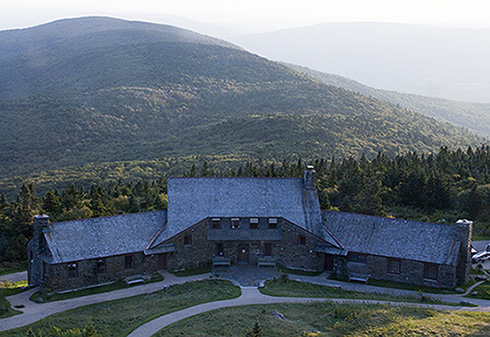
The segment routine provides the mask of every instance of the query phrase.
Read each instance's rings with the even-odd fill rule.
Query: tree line
[[[231,169],[214,168],[206,162],[192,167],[183,175],[189,177],[208,176],[253,177],[302,177],[306,164],[314,166],[317,173],[318,193],[322,209],[327,209],[383,216],[390,216],[425,221],[455,223],[458,218],[467,218],[475,221],[474,234],[490,237],[490,147],[485,145],[477,148],[460,149],[453,151],[444,146],[438,153],[425,155],[411,152],[392,158],[381,152],[371,160],[362,155],[359,159],[347,158],[341,160],[320,158],[306,162],[302,160],[294,161],[272,162],[259,159],[243,163]],[[23,185],[16,199],[9,201],[4,195],[0,195],[0,261],[24,261],[26,257],[26,245],[32,234],[32,216],[41,212],[50,215],[51,221],[63,221],[127,213],[167,209],[167,175],[154,180],[120,181],[103,184],[97,183],[86,189],[73,184],[61,190],[51,189],[41,196],[37,195],[34,185]]]

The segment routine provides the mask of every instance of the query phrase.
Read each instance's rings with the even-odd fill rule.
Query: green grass
[[[36,302],[41,297],[44,302],[51,302],[69,299],[90,295],[112,291],[121,289],[128,288],[124,280],[119,280],[119,281],[109,284],[101,286],[74,291],[63,293],[43,293],[39,291],[33,294],[30,298],[30,300]],[[144,283],[151,283],[156,282],[163,281],[163,276],[159,274],[154,274],[150,280]],[[132,285],[137,286],[142,284]]]
[[[467,295],[464,297],[472,298],[476,298],[481,299],[490,300],[490,282],[487,281],[483,283],[475,288],[474,288],[472,292],[475,291],[478,293],[474,295],[472,294]]]
[[[27,269],[26,262],[2,262],[4,263],[0,263],[0,280],[3,280],[2,276],[6,275],[19,272],[26,271]]]
[[[290,274],[305,276],[317,276],[321,274],[322,272],[323,271],[318,272],[308,271],[293,269],[288,268],[283,266],[278,266],[277,269],[279,273],[283,273]]]
[[[0,319],[1,319],[16,315],[21,314],[21,312],[13,309],[11,308],[11,304],[6,300],[3,294],[3,290],[0,290]]]
[[[437,288],[418,285],[410,284],[399,282],[380,280],[369,280],[368,283],[370,285],[388,288],[400,289],[416,291],[420,291],[428,293],[443,294],[457,294],[457,292],[451,289],[443,288]]]
[[[5,280],[4,281],[0,281],[0,288],[2,291],[3,295],[7,297],[8,296],[14,295],[22,292],[28,290],[28,281],[24,280],[16,282],[9,282]]]
[[[285,279],[275,279],[266,281],[264,287],[259,288],[261,293],[269,296],[292,297],[332,298],[364,299],[369,300],[393,301],[400,302],[441,304],[459,306],[462,304],[458,303],[443,302],[423,295],[409,296],[396,296],[387,294],[371,293],[367,293],[344,290],[339,288],[316,284]]]
[[[234,336],[246,336],[258,320],[264,337],[297,337],[301,336],[308,337],[318,336],[325,337],[355,337],[374,336],[378,337],[427,336],[473,336],[482,337],[490,335],[490,313],[436,311],[432,309],[403,306],[372,305],[364,304],[339,304],[326,301],[306,304],[279,304],[257,305],[218,309],[183,320],[166,327],[154,336],[158,337],[175,336],[200,337],[215,336],[229,337]],[[279,319],[273,315],[271,311],[277,311],[285,316],[286,320]]]
[[[240,289],[228,281],[218,280],[204,280],[206,281],[190,282],[172,286],[160,291],[149,294],[86,306],[50,316],[40,321],[24,327],[0,333],[2,337],[8,336],[12,337],[25,336],[30,327],[38,335],[43,334],[44,336],[55,326],[63,330],[70,329],[84,329],[91,320],[100,337],[115,337],[126,336],[137,327],[157,317],[195,305],[207,302],[235,298],[241,295]]]
[[[470,274],[475,275],[481,275],[485,276],[485,273],[480,269],[475,268],[471,268]]]
[[[174,275],[180,277],[199,275],[207,273],[210,273],[213,267],[209,264],[206,265],[203,265],[179,271],[173,272],[171,273]]]

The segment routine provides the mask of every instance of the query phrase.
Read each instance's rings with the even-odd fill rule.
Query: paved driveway
[[[22,271],[24,272],[21,272],[0,276],[0,281],[7,280],[10,282],[16,282],[20,281],[27,280],[27,271]]]

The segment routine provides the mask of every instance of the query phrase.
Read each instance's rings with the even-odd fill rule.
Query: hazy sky
[[[255,26],[255,30],[279,29],[294,26],[302,26],[325,22],[340,21],[368,21],[418,23],[465,27],[490,27],[490,0],[298,0],[294,1],[290,0],[140,0],[136,1],[118,0],[1,0],[0,9],[0,29],[5,29],[30,26],[60,18],[87,15],[108,15],[136,19],[159,21],[166,15],[180,16],[192,20],[229,26],[241,24]]]

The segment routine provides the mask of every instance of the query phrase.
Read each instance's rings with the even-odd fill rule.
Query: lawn
[[[206,264],[208,265],[203,265],[179,271],[173,272],[171,273],[174,275],[180,277],[184,277],[198,275],[199,275],[212,272],[212,268],[211,264]]]
[[[19,314],[21,314],[21,312],[13,309],[11,308],[11,304],[5,299],[3,294],[1,293],[4,291],[0,290],[0,319],[5,318]]]
[[[110,284],[89,288],[69,292],[61,293],[45,293],[37,292],[33,294],[30,298],[31,301],[37,302],[39,298],[43,298],[43,302],[50,302],[80,297],[95,294],[107,292],[120,289],[128,288],[124,280],[120,280]],[[163,281],[163,276],[159,274],[154,274],[151,279],[144,283],[151,283],[156,282]],[[132,285],[137,286],[142,284]]]
[[[10,274],[27,270],[26,262],[2,262],[4,263],[0,263],[0,280],[3,280],[2,276],[9,274]]]
[[[266,295],[272,296],[289,297],[301,297],[324,298],[340,298],[359,299],[374,300],[419,303],[443,304],[450,305],[462,305],[459,303],[451,303],[439,301],[423,295],[422,294],[414,296],[397,296],[385,294],[357,292],[345,290],[335,287],[328,286],[296,281],[283,278],[278,278],[266,281],[264,287],[259,288],[260,292]]]
[[[204,280],[206,281],[190,282],[172,286],[157,292],[83,307],[50,316],[28,326],[0,333],[0,336],[26,336],[29,328],[37,335],[49,336],[53,331],[53,327],[66,331],[70,329],[85,329],[91,321],[99,337],[112,336],[116,337],[125,336],[142,324],[162,315],[202,303],[239,297],[242,291],[229,281],[217,280]]]
[[[203,337],[212,336],[246,336],[258,321],[264,337],[295,337],[332,336],[336,337],[347,336],[357,337],[370,336],[475,336],[479,337],[490,336],[490,314],[486,313],[438,311],[431,309],[402,306],[372,305],[364,304],[340,304],[329,302],[316,302],[307,304],[280,304],[256,305],[219,309],[192,317],[173,324],[162,330],[154,336],[160,337],[169,336]],[[284,315],[284,319],[278,318],[274,311]]]
[[[473,291],[475,291],[478,293],[474,295],[472,294],[467,295],[464,297],[472,298],[476,298],[481,299],[490,300],[490,282],[487,281],[485,282],[473,289]]]
[[[2,292],[2,293],[5,297],[17,294],[22,292],[28,289],[28,281],[24,280],[16,282],[11,282],[4,280],[5,281],[0,281],[0,288]]]

